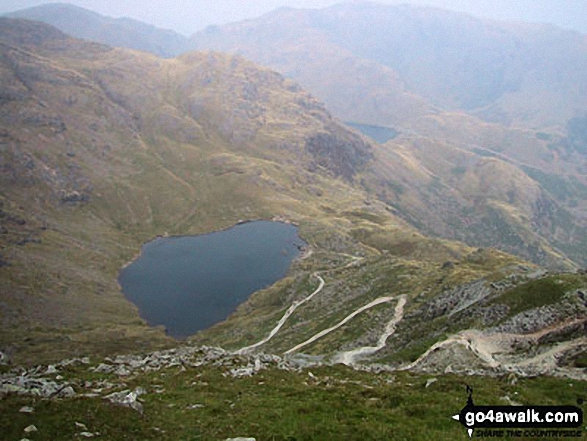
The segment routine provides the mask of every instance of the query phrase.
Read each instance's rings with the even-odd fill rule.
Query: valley
[[[573,265],[569,260],[584,266],[587,233],[583,189],[585,185],[585,157],[564,142],[584,114],[585,83],[574,75],[587,67],[584,35],[532,25],[518,29],[509,23],[494,22],[432,8],[359,2],[355,4],[342,4],[323,9],[282,9],[253,20],[206,29],[192,36],[193,47],[240,54],[295,79],[326,104],[336,117],[364,126],[392,127],[400,133],[375,150],[374,170],[365,177],[366,189],[397,210],[402,218],[426,234],[463,241],[474,246],[495,247],[548,267],[563,269]],[[558,47],[562,53],[551,52],[550,47]],[[487,227],[500,224],[498,231]]]
[[[368,162],[359,182],[364,189],[395,210],[395,214],[425,234],[465,242],[476,247],[496,247],[550,268],[565,269],[584,266],[587,247],[586,160],[583,153],[586,84],[576,73],[587,65],[584,35],[536,24],[517,28],[510,23],[490,21],[432,8],[359,2],[355,5],[342,4],[323,9],[281,9],[253,20],[208,28],[176,43],[166,56],[197,50],[217,50],[247,58],[275,70],[298,83],[324,103],[331,113],[382,144],[373,149],[374,161]],[[147,38],[137,27],[125,28],[122,22],[94,15],[80,8],[45,6],[12,14],[23,18],[42,19],[80,37],[113,44],[110,36],[125,34],[115,44],[146,50],[161,56],[161,51],[150,48],[154,38],[160,48],[170,46],[164,30],[152,31]],[[104,22],[116,28],[116,32],[92,34],[91,29],[103,29]],[[89,22],[84,28],[71,24]],[[64,16],[69,18],[67,25],[62,23]]]
[[[466,385],[472,385],[479,404],[574,404],[585,397],[587,340],[587,160],[583,148],[584,79],[572,76],[586,66],[581,34],[534,26],[518,29],[436,9],[353,3],[317,10],[281,9],[254,20],[209,28],[187,38],[138,23],[110,19],[82,10],[48,5],[36,13],[57,25],[0,16],[0,410],[0,428],[13,439],[34,432],[35,439],[98,437],[106,439],[224,439],[251,435],[259,439],[458,439],[466,433],[450,418],[466,404]],[[260,283],[221,317],[199,328],[165,329],[123,295],[124,274],[150,246],[222,231],[232,231],[261,224],[296,229],[296,239],[265,253],[273,266],[303,249],[270,283]],[[218,272],[233,285],[215,282],[210,295],[219,302],[243,280],[236,275],[266,280],[261,259],[243,252],[272,239],[268,233],[247,233],[249,241],[219,271],[194,260],[182,271]],[[175,294],[139,273],[139,296],[151,288],[163,307],[201,308],[206,319],[215,315],[204,306],[165,301]],[[568,51],[568,59],[540,60],[537,36]],[[417,30],[422,27],[457,53],[433,51]],[[104,35],[109,28],[113,41],[74,38],[66,33],[86,31]],[[499,67],[496,83],[480,84],[476,79]],[[522,69],[524,62],[540,67],[544,76]],[[65,30],[69,14],[84,20]],[[413,39],[411,48],[402,47],[401,35]],[[470,42],[457,38],[460,31],[470,34]],[[554,88],[549,99],[542,95],[544,87]],[[570,103],[561,113],[555,109],[560,102]],[[368,24],[376,41],[366,41]]]
[[[303,351],[328,356],[375,346],[374,359],[393,360],[388,345],[379,345],[381,334],[400,342],[403,323],[392,319],[398,298],[409,317],[424,300],[485,279],[522,278],[531,266],[512,256],[421,235],[410,223],[416,223],[426,231],[424,206],[432,207],[441,219],[442,206],[432,203],[416,181],[397,194],[405,203],[394,203],[382,180],[425,167],[438,167],[453,154],[449,148],[432,157],[415,149],[388,156],[391,150],[375,146],[333,119],[321,104],[289,80],[235,57],[211,53],[193,53],[170,60],[72,39],[52,28],[31,22],[7,20],[2,27],[6,78],[12,92],[5,104],[5,118],[35,114],[5,125],[4,184],[12,192],[3,196],[9,222],[28,199],[24,222],[6,225],[3,284],[12,295],[7,298],[5,320],[13,317],[2,336],[14,361],[43,360],[43,353],[58,361],[61,355],[101,351],[111,346],[147,349],[174,345],[159,328],[146,329],[135,308],[125,302],[112,275],[137,252],[132,249],[153,236],[195,234],[229,226],[243,219],[283,218],[297,223],[311,253],[294,264],[287,278],[251,297],[227,320],[192,338],[195,343],[278,353]],[[572,268],[576,265],[540,238],[536,250],[555,267]],[[469,222],[496,225],[496,219],[474,217],[505,213],[504,206],[492,205],[492,211],[477,210],[468,214]],[[526,178],[524,185],[515,181],[493,191],[498,201],[511,185],[526,192],[543,191]],[[502,248],[537,233],[509,227],[511,238],[497,243]],[[488,157],[478,170],[502,168],[496,158]],[[34,262],[41,285],[35,285],[27,267]],[[435,198],[450,200],[449,186],[440,191]],[[118,256],[109,265],[99,264],[102,256]],[[75,266],[82,252],[91,266]],[[515,196],[510,205],[516,211],[525,210]],[[400,354],[415,345],[414,341],[395,348]],[[423,340],[420,356],[436,342]],[[45,315],[39,323],[31,299]],[[29,136],[39,131],[41,144]],[[462,312],[476,306],[474,302],[463,306]],[[100,235],[86,235],[89,226]],[[390,334],[389,322],[399,329]],[[53,322],[46,313],[55,309]],[[525,215],[507,212],[514,219]],[[487,246],[495,243],[491,232]],[[168,91],[185,90],[181,96]],[[64,286],[59,295],[54,286]]]

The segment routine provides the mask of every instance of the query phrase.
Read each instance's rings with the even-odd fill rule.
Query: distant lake
[[[279,222],[255,221],[237,225],[227,230],[196,236],[158,238],[144,245],[140,257],[120,271],[119,282],[126,297],[138,307],[141,316],[151,326],[164,325],[168,334],[176,338],[184,338],[224,320],[253,293],[273,284],[285,276],[292,262],[300,254],[300,247],[305,246],[295,226]]]
[[[345,124],[359,131],[365,135],[369,137],[378,143],[382,144],[388,141],[396,138],[399,134],[399,132],[393,128],[373,125],[369,125],[351,122],[345,122]]]

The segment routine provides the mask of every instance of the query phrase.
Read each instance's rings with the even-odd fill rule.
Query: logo
[[[477,436],[490,437],[582,437],[581,429],[583,422],[583,412],[579,407],[573,406],[478,406],[473,403],[473,389],[467,385],[467,392],[468,396],[467,403],[460,412],[451,418],[458,421],[465,427],[470,438],[472,438],[475,432]],[[579,405],[584,401],[578,400]]]

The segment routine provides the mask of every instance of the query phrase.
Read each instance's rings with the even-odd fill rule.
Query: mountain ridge
[[[585,271],[548,272],[513,255],[491,248],[473,248],[460,242],[428,237],[401,217],[411,215],[423,224],[431,205],[445,223],[459,197],[472,204],[471,221],[491,208],[503,211],[488,222],[487,241],[496,241],[501,233],[536,234],[537,251],[555,255],[557,250],[522,218],[536,213],[545,223],[558,219],[543,202],[543,188],[502,158],[474,153],[464,134],[460,143],[404,134],[377,146],[333,117],[322,103],[292,80],[238,56],[209,52],[192,52],[173,59],[71,38],[49,26],[25,20],[0,19],[0,304],[0,429],[14,439],[32,433],[41,438],[86,437],[160,439],[194,438],[217,439],[244,435],[262,438],[355,439],[418,438],[425,424],[427,437],[450,440],[466,434],[450,417],[467,402],[465,383],[475,388],[477,402],[561,404],[575,401],[585,382],[587,283]],[[160,235],[200,234],[225,228],[245,219],[270,219],[295,222],[309,249],[280,282],[255,293],[226,320],[180,343],[166,336],[163,328],[149,328],[122,294],[116,276],[146,241]],[[478,186],[495,181],[495,174],[509,177],[478,199]],[[498,223],[506,214],[515,218],[509,223]],[[449,123],[460,124],[464,119],[460,113]]]
[[[157,235],[201,233],[227,227],[243,219],[282,217],[300,224],[301,234],[315,250],[311,265],[324,265],[338,261],[337,251],[365,256],[386,253],[401,259],[432,260],[426,266],[432,268],[451,258],[461,259],[472,251],[463,245],[424,237],[359,188],[358,181],[373,159],[374,147],[331,118],[322,105],[298,86],[273,71],[258,68],[242,58],[213,53],[192,53],[174,60],[72,39],[43,24],[0,19],[3,82],[11,92],[2,99],[2,228],[2,283],[6,298],[2,344],[13,347],[14,356],[35,359],[46,356],[58,357],[62,351],[77,353],[119,347],[150,347],[171,344],[160,329],[148,329],[121,294],[115,278],[120,267],[132,258],[140,244]],[[283,295],[281,289],[293,290],[291,277],[271,291],[271,297]],[[487,261],[499,267],[514,258],[497,253]]]
[[[566,254],[583,266],[585,197],[574,183],[586,184],[582,170],[586,158],[566,141],[578,123],[582,110],[566,105],[587,90],[583,81],[563,80],[575,77],[587,60],[587,53],[576,42],[585,40],[581,35],[547,26],[531,25],[520,31],[509,25],[436,9],[369,4],[367,8],[354,4],[315,10],[282,10],[256,19],[204,30],[191,38],[198,48],[213,48],[245,55],[297,79],[327,103],[334,113],[346,120],[392,127],[400,134],[378,150],[380,164],[393,154],[384,150],[410,147],[423,153],[412,161],[425,161],[430,174],[441,184],[440,188],[427,188],[431,180],[398,182],[392,175],[402,173],[388,163],[387,177],[368,186],[418,228],[426,226],[426,233],[465,241],[478,246],[496,246],[542,263]],[[479,192],[473,195],[465,186],[455,187],[455,172],[474,171],[466,163],[497,163],[486,158],[491,157],[505,162],[494,168],[495,176],[485,173],[482,179],[486,188],[502,187],[502,182],[513,182],[508,196],[505,192],[492,201]],[[542,187],[529,210],[522,214],[516,206],[515,188],[522,188],[524,183]],[[499,222],[514,239],[496,236],[483,226]],[[566,62],[554,65],[549,53],[539,49],[558,47],[557,56],[571,52]],[[425,200],[434,201],[439,210],[421,208],[415,216],[413,204],[423,205]],[[416,201],[405,200],[411,187],[423,189]],[[440,165],[447,160],[436,154],[439,150],[458,160],[447,167]],[[485,213],[472,224],[465,222],[472,210]],[[524,110],[499,109],[501,102],[529,108]],[[526,117],[515,121],[506,114],[511,111]],[[558,199],[560,187],[570,190],[563,199]],[[445,92],[459,102],[449,102],[441,96]],[[544,255],[543,250],[543,238],[551,245]],[[565,238],[564,230],[577,233]],[[529,119],[540,114],[541,121]],[[484,78],[489,84],[477,84]],[[543,214],[549,220],[538,221]],[[555,87],[562,81],[565,87]],[[373,77],[375,82],[363,81]],[[434,98],[430,93],[441,93]]]
[[[214,53],[193,53],[174,60],[165,60],[152,55],[75,40],[49,26],[28,21],[0,20],[0,72],[4,85],[0,111],[2,206],[2,291],[8,294],[4,304],[2,344],[15,347],[14,352],[35,358],[51,347],[55,357],[62,351],[105,350],[112,345],[170,345],[161,329],[149,330],[121,294],[115,278],[120,267],[133,257],[141,243],[158,235],[203,233],[230,226],[241,220],[281,217],[298,222],[305,219],[312,236],[332,223],[346,229],[339,212],[352,209],[386,213],[384,208],[353,186],[353,182],[371,156],[369,143],[331,118],[322,105],[293,82],[240,58]],[[410,230],[403,222],[385,214],[390,227]],[[61,339],[65,328],[71,335]]]
[[[5,14],[4,16],[14,18],[22,18],[45,22],[54,26],[75,37],[99,42],[105,44],[150,52],[165,57],[172,57],[188,50],[187,38],[182,35],[171,30],[162,29],[131,18],[112,18],[95,12],[91,10],[67,3],[49,3],[38,6]]]
[[[585,65],[585,53],[577,53],[577,48],[585,44],[585,35],[546,26],[533,25],[529,36],[499,22],[478,19],[468,15],[439,9],[406,6],[380,5],[370,3],[366,9],[360,4],[341,5],[319,10],[292,10],[270,13],[255,19],[202,31],[191,37],[195,48],[215,47],[233,51],[240,50],[256,61],[278,68],[275,62],[279,57],[281,47],[310,38],[325,38],[328,42],[361,58],[374,61],[398,72],[410,91],[448,110],[463,110],[480,109],[507,95],[510,88],[514,92],[528,79],[524,66],[531,65],[549,74],[558,71],[570,76],[579,61]],[[535,46],[550,41],[550,45],[562,45],[557,54],[549,53],[554,58],[559,54],[577,54],[579,58],[570,63],[568,58],[551,63]],[[504,112],[506,120],[497,120],[493,117],[487,120],[505,122],[509,118],[527,127],[527,122],[517,117],[522,110],[508,109],[497,104],[493,113]],[[497,79],[492,93],[492,84],[479,83],[478,78]],[[561,81],[555,79],[560,73],[549,78],[559,84],[576,84],[576,81]],[[494,75],[488,69],[492,66],[503,66],[502,70]],[[545,79],[537,79],[535,84],[544,90]],[[482,58],[487,55],[496,58],[496,64]],[[572,116],[568,114],[564,120],[559,120],[556,124],[564,123]],[[262,36],[270,30],[272,38]],[[585,93],[584,85],[576,92]],[[457,103],[451,102],[451,96],[456,97]],[[543,118],[541,124],[551,125]],[[427,32],[421,31],[425,24]],[[257,48],[267,51],[259,53]]]

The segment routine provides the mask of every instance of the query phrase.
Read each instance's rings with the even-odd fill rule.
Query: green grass
[[[394,300],[389,303],[384,303],[376,306],[364,311],[343,326],[322,337],[311,344],[302,348],[300,351],[307,354],[321,355],[330,353],[340,350],[345,343],[350,343],[352,344],[362,337],[368,339],[360,345],[367,346],[376,346],[379,337],[383,332],[390,319],[394,316],[394,312],[397,301]],[[359,346],[355,343],[351,348]]]
[[[464,428],[451,419],[466,403],[466,384],[473,386],[476,404],[504,404],[503,396],[525,404],[548,405],[574,404],[585,390],[586,384],[562,379],[545,378],[521,379],[514,386],[505,378],[440,376],[432,386],[424,388],[430,376],[399,373],[368,374],[339,366],[312,369],[313,378],[305,371],[294,373],[273,369],[265,370],[250,378],[235,379],[222,376],[222,368],[203,367],[183,371],[173,368],[131,379],[126,388],[145,387],[148,393],[144,397],[144,414],[128,409],[115,406],[100,398],[79,398],[59,400],[41,400],[28,397],[7,396],[0,403],[0,428],[4,439],[21,439],[25,427],[34,423],[39,431],[29,437],[36,440],[74,439],[81,429],[76,429],[75,421],[85,424],[90,432],[101,432],[98,439],[119,440],[127,439],[162,440],[223,440],[230,437],[249,436],[261,441],[272,440],[467,440]],[[17,411],[24,405],[35,407],[34,414],[24,414]],[[203,408],[190,410],[186,407],[201,403]],[[165,390],[160,395],[153,392],[154,387]]]
[[[587,368],[587,353],[584,353],[580,355],[574,360],[574,363],[575,367],[582,368]]]
[[[498,303],[507,305],[509,308],[508,316],[513,316],[525,310],[536,308],[547,305],[556,303],[561,300],[565,293],[585,285],[585,281],[583,277],[575,275],[570,274],[566,275],[558,275],[532,281],[523,284],[513,289],[491,302],[490,305]]]
[[[410,343],[402,349],[396,352],[392,355],[380,360],[382,362],[390,362],[397,361],[410,363],[414,362],[434,344],[447,338],[447,334],[441,334],[434,338],[430,337]]]

